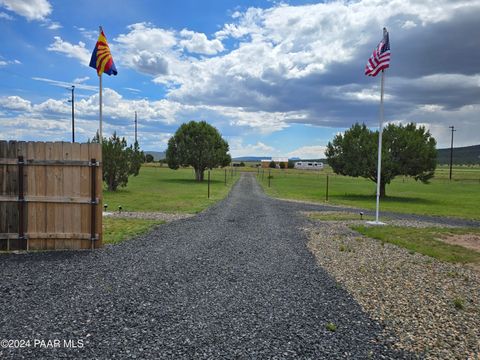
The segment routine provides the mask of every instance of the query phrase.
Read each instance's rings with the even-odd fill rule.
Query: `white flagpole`
[[[379,224],[379,207],[380,193],[381,171],[382,145],[383,124],[384,120],[384,87],[385,71],[382,69],[381,86],[380,110],[379,129],[378,155],[377,174],[377,183],[376,206],[376,216],[375,223]]]
[[[101,145],[103,142],[102,120],[102,75],[100,75],[99,78],[99,136],[100,138],[99,141]]]
[[[102,144],[103,142],[103,135],[102,124],[103,126],[102,109],[103,104],[102,99],[102,75],[104,74],[100,74],[99,77],[99,138],[100,136],[99,143]],[[102,26],[99,26],[99,30],[100,34],[101,34],[103,30]]]

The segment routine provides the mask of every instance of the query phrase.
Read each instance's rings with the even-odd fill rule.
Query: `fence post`
[[[271,185],[271,169],[269,169],[268,180],[268,187],[272,186]]]
[[[225,167],[225,181],[224,179],[225,183],[225,187],[227,184],[227,170]]]
[[[210,197],[210,170],[208,170],[208,200]]]
[[[329,188],[329,177],[327,173],[326,178],[326,202],[328,202]]]
[[[94,247],[94,246],[96,238],[95,230],[96,226],[96,159],[92,157],[91,162],[91,216],[91,247],[93,251]]]
[[[23,240],[25,240],[25,235],[24,231],[25,227],[24,225],[25,221],[24,214],[25,207],[24,188],[24,156],[18,156],[18,192],[19,190],[18,197],[18,205],[19,221],[18,230],[19,246],[21,241],[23,246]],[[28,251],[28,239],[27,241],[26,247]]]

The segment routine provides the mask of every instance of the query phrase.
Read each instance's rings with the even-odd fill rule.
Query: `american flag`
[[[366,65],[365,71],[365,75],[371,76],[375,76],[381,71],[389,67],[390,59],[390,49],[389,36],[388,32],[385,27],[383,30],[383,39],[374,50]]]

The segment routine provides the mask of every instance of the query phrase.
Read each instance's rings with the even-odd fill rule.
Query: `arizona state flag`
[[[91,59],[89,66],[96,69],[99,77],[103,73],[110,75],[117,75],[117,70],[114,63],[103,29],[101,29],[97,42],[92,54]]]

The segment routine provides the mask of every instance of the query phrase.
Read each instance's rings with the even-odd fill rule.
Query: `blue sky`
[[[146,150],[164,150],[169,139],[181,123],[192,120],[205,120],[217,127],[229,143],[233,156],[260,155],[310,157],[322,157],[325,146],[336,134],[348,128],[355,122],[364,122],[373,129],[378,126],[379,79],[363,76],[366,60],[380,39],[382,26],[389,27],[392,52],[391,68],[387,70],[385,113],[386,121],[398,123],[413,121],[428,127],[440,146],[448,148],[450,139],[449,126],[456,125],[455,144],[461,146],[480,144],[480,101],[479,26],[480,0],[456,2],[445,0],[434,1],[435,7],[423,0],[388,1],[372,0],[315,2],[309,1],[153,1],[96,1],[0,0],[0,113],[1,139],[52,141],[67,141],[71,140],[70,84],[76,85],[76,141],[85,141],[93,136],[98,127],[98,78],[94,69],[87,66],[98,35],[98,26],[103,25],[119,75],[104,78],[104,136],[115,132],[132,142],[134,111],[138,113],[140,146]]]

